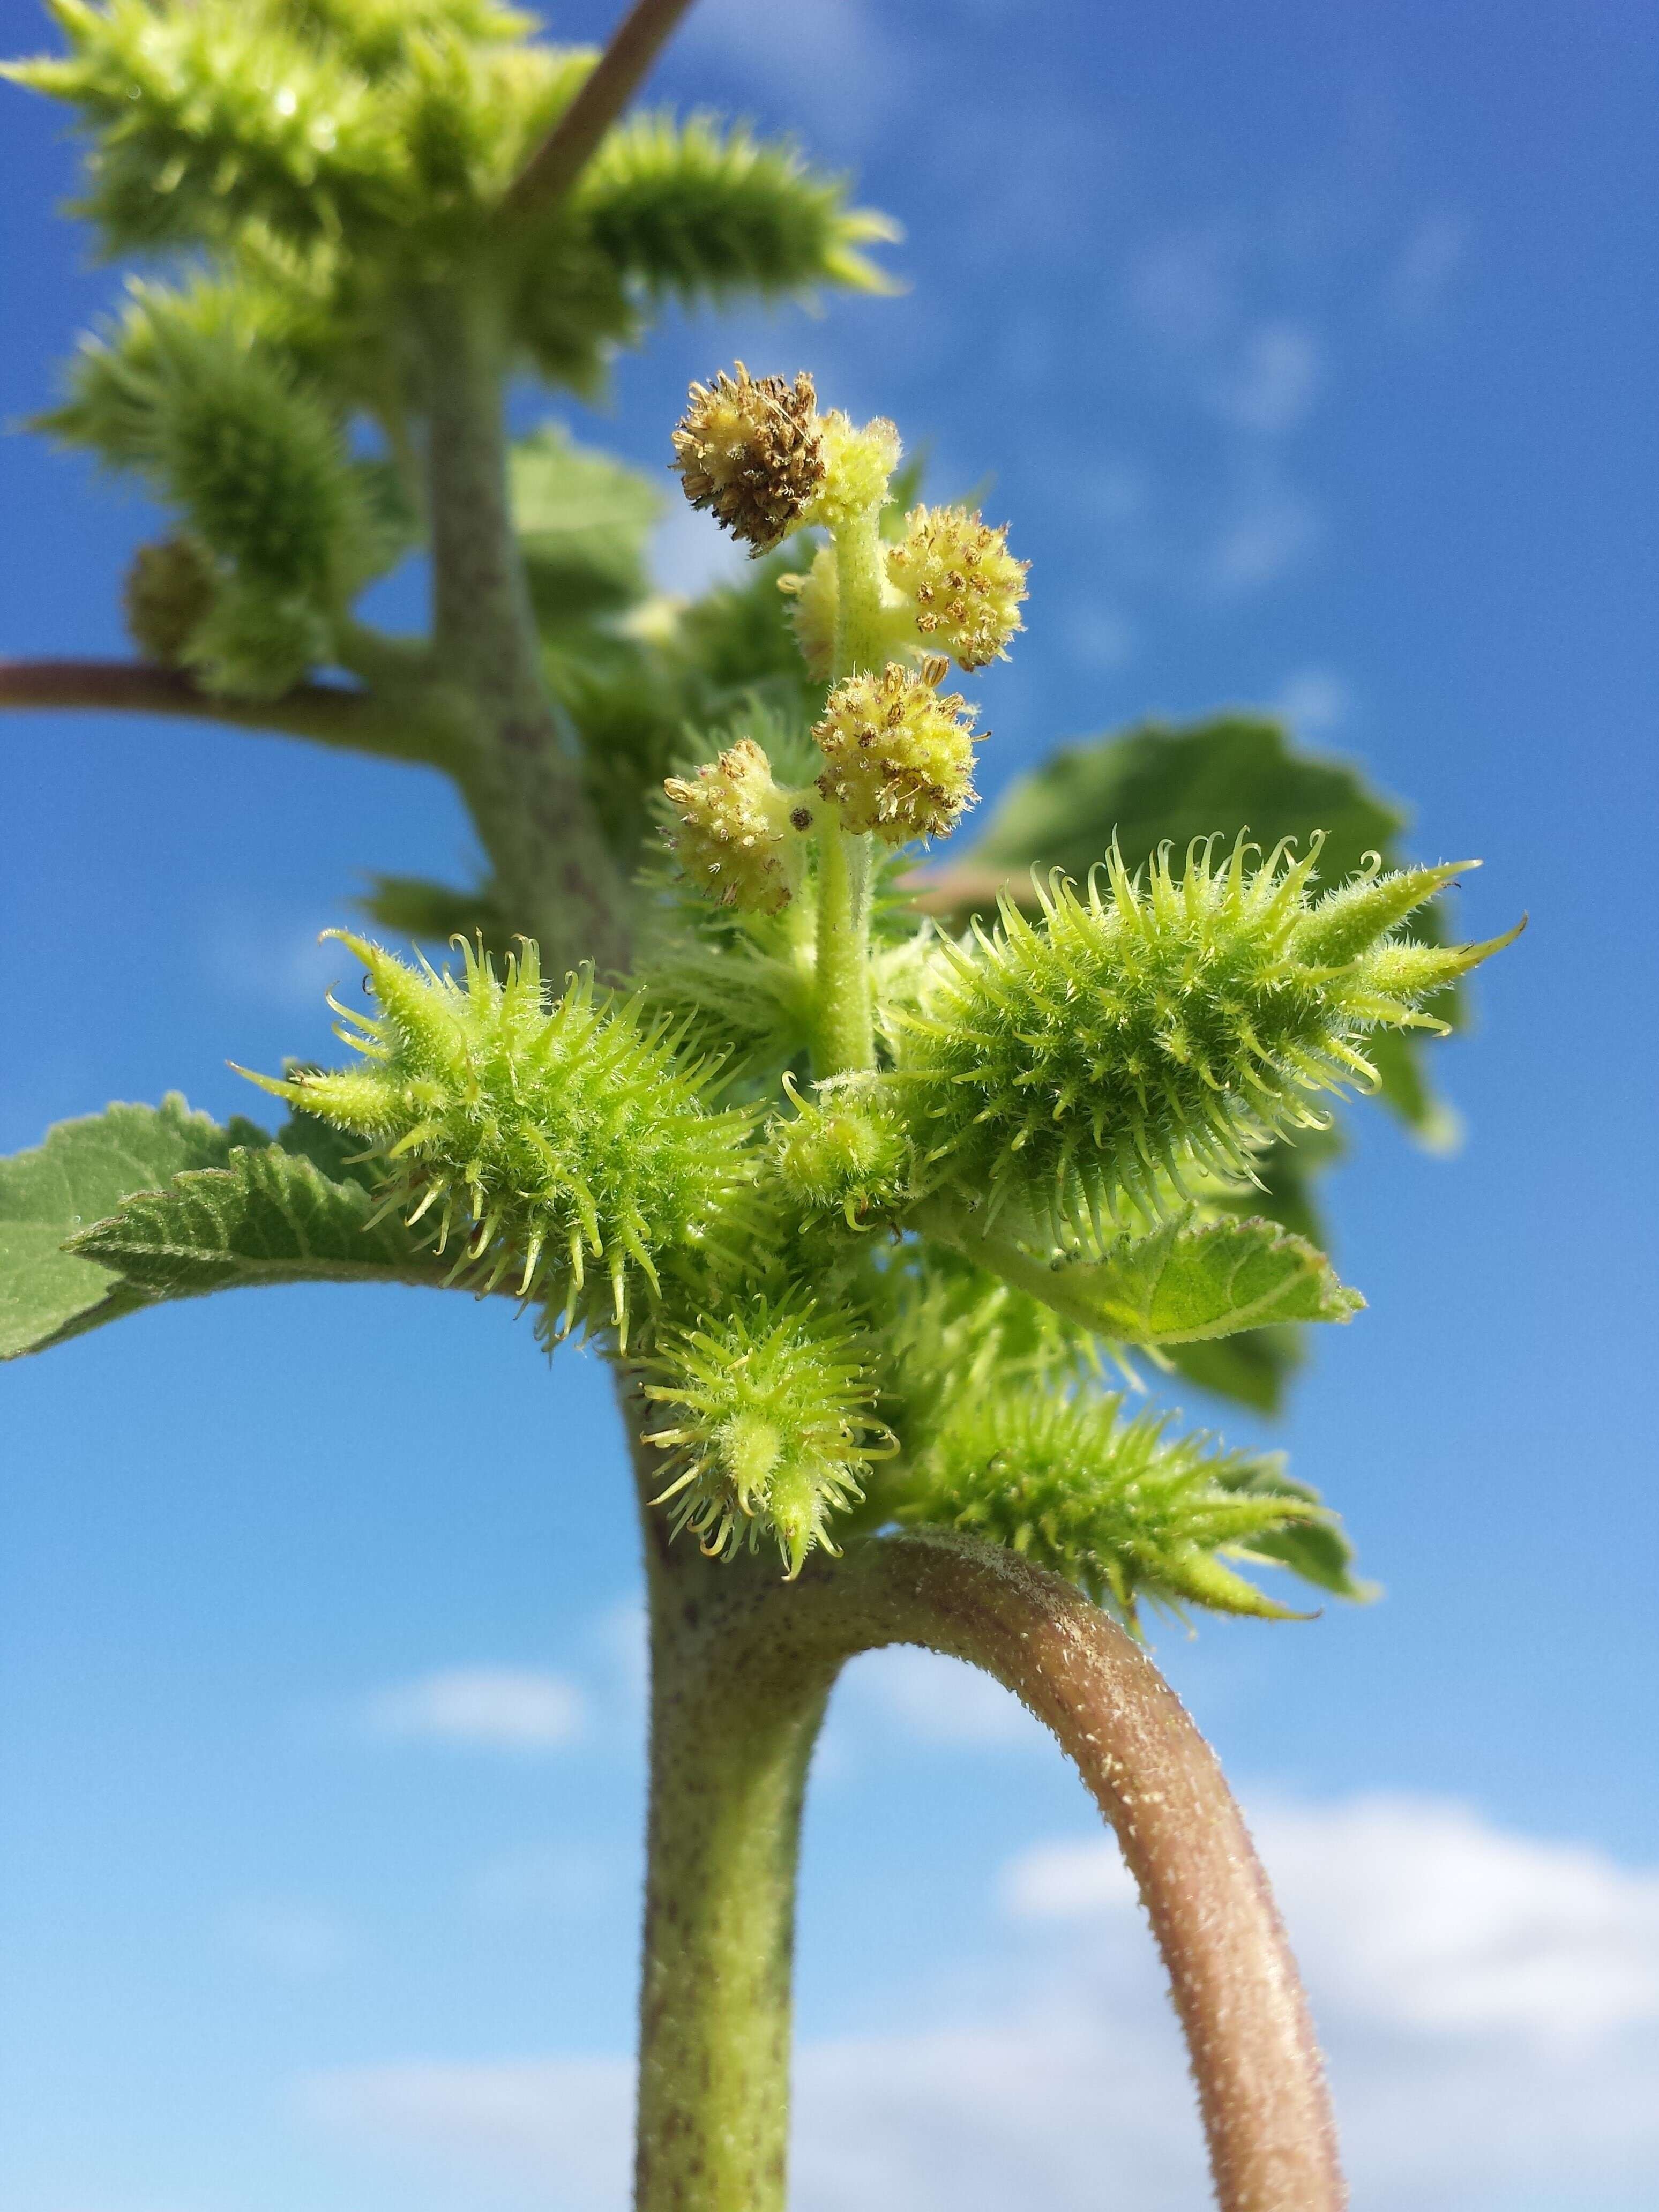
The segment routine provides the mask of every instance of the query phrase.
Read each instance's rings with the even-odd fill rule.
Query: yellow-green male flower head
[[[777,376],[753,379],[740,361],[734,377],[721,371],[709,387],[694,382],[690,388],[691,405],[673,434],[674,462],[693,507],[713,509],[717,520],[757,556],[772,549],[800,517],[824,476],[813,380],[802,371],[791,385]]]
[[[649,1367],[646,1395],[670,1409],[670,1423],[647,1439],[674,1455],[659,1504],[672,1503],[675,1532],[690,1528],[709,1555],[728,1557],[769,1533],[778,1543],[792,1579],[815,1544],[834,1552],[830,1530],[832,1515],[860,1498],[862,1467],[893,1449],[871,1410],[872,1396],[854,1332],[798,1290],[775,1302],[760,1295],[691,1328],[666,1332]]]
[[[916,630],[929,649],[944,653],[969,672],[1006,655],[1008,641],[1024,627],[1017,610],[1026,596],[1025,581],[1029,564],[1014,558],[1008,550],[1006,528],[986,526],[978,514],[960,507],[929,508],[919,506],[907,516],[905,535],[886,555],[889,580],[908,607]]]
[[[892,846],[947,835],[976,797],[972,783],[975,711],[960,695],[937,693],[948,664],[934,658],[917,674],[891,662],[876,674],[856,674],[835,688],[812,733],[827,763],[817,783],[821,794],[838,809],[844,828],[856,833],[872,832]]]
[[[744,913],[776,914],[790,902],[790,840],[812,823],[810,808],[802,822],[791,819],[802,811],[775,783],[766,752],[753,739],[743,738],[689,778],[668,778],[663,787],[678,819],[668,837],[686,878],[714,901]]]
[[[859,428],[842,410],[834,410],[819,417],[817,430],[823,471],[821,483],[805,511],[805,520],[836,531],[859,517],[878,514],[886,499],[889,482],[902,454],[898,429],[890,421],[878,417]]]

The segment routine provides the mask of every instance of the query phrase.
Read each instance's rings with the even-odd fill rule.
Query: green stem
[[[625,886],[598,830],[578,758],[567,748],[542,677],[539,644],[508,501],[503,394],[507,349],[488,270],[476,287],[434,286],[419,302],[426,374],[434,600],[433,656],[443,680],[467,696],[474,710],[478,735],[456,773],[489,854],[503,902],[542,945],[544,969],[556,975],[563,966],[591,958],[601,973],[622,970],[626,962]]]
[[[875,1066],[872,990],[870,969],[869,907],[872,839],[842,830],[825,810],[820,824],[817,938],[818,1031],[815,1067],[819,1079]],[[886,655],[881,621],[885,567],[877,507],[840,525],[832,534],[838,582],[832,672],[835,681],[882,665]]]
[[[820,826],[817,957],[817,1031],[813,1064],[818,1079],[872,1067],[875,1060],[868,933],[869,837],[847,834],[826,811]]]
[[[836,625],[833,644],[833,674],[836,683],[856,672],[880,669],[889,656],[882,617],[885,577],[884,545],[880,532],[878,507],[873,507],[839,526],[833,533],[837,590]]]
[[[663,1516],[646,1512],[651,1604],[651,1772],[636,2141],[635,2212],[783,2212],[786,2194],[794,1909],[801,1808],[808,1765],[838,1662],[816,1653],[767,1664],[747,1632],[780,1576],[775,1558],[709,1562],[687,1538],[668,1544]],[[653,1471],[641,1465],[642,1495]]]

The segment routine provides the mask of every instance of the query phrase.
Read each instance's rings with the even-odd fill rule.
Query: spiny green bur
[[[341,1073],[302,1072],[286,1080],[253,1079],[326,1122],[368,1139],[386,1158],[392,1204],[406,1207],[410,1223],[432,1218],[439,1249],[459,1242],[458,1270],[473,1267],[479,1288],[492,1288],[511,1272],[521,1295],[564,1303],[562,1329],[578,1316],[626,1332],[630,1290],[661,1291],[662,1269],[702,1247],[734,1194],[752,1115],[708,1109],[705,1075],[678,1058],[665,1023],[642,1024],[633,1005],[598,994],[584,975],[548,1003],[535,947],[527,944],[498,977],[491,959],[463,945],[464,975],[409,967],[367,939],[333,933],[363,963],[380,1012],[365,1016],[330,1000],[350,1028],[339,1033],[369,1064]],[[597,1307],[589,1295],[589,1273],[599,1273],[607,1293]]]
[[[1185,1602],[1269,1619],[1294,1618],[1216,1557],[1267,1558],[1257,1546],[1298,1523],[1331,1520],[1307,1491],[1273,1481],[1273,1463],[1243,1454],[1225,1452],[1203,1434],[1170,1437],[1168,1414],[1127,1418],[1121,1396],[1063,1397],[990,1390],[950,1420],[924,1461],[915,1493],[898,1509],[904,1521],[948,1526],[984,1535],[1071,1579],[1134,1626],[1142,1596],[1175,1607]]]
[[[852,1075],[822,1087],[817,1101],[807,1100],[785,1079],[796,1112],[773,1123],[771,1135],[779,1182],[790,1200],[806,1214],[840,1214],[849,1228],[858,1229],[901,1214],[908,1202],[914,1164],[913,1148],[890,1087]]]
[[[915,1085],[920,1141],[932,1176],[984,1199],[992,1216],[1017,1196],[1060,1233],[1081,1228],[1099,1240],[1124,1212],[1152,1217],[1188,1199],[1202,1177],[1237,1183],[1265,1141],[1322,1125],[1316,1095],[1376,1079],[1362,1048],[1371,1028],[1439,1027],[1419,1010],[1426,999],[1497,949],[1494,944],[1446,949],[1398,942],[1391,933],[1460,871],[1453,865],[1358,880],[1318,901],[1309,896],[1319,841],[1298,860],[1283,845],[1255,867],[1243,836],[1218,866],[1212,841],[1193,848],[1178,878],[1164,848],[1144,875],[1132,876],[1114,853],[1081,894],[1064,879],[1043,890],[1035,925],[1006,900],[994,935],[979,932],[974,948],[945,945],[933,989],[906,1029],[901,1067]]]
[[[893,1449],[870,1408],[873,1395],[856,1332],[799,1291],[775,1302],[763,1295],[696,1327],[666,1333],[647,1370],[647,1395],[672,1409],[672,1421],[647,1439],[674,1455],[659,1503],[672,1503],[675,1529],[690,1528],[710,1554],[728,1557],[769,1528],[793,1577],[815,1543],[833,1550],[831,1517],[860,1498],[862,1467]]]

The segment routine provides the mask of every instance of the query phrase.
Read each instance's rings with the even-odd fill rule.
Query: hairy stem
[[[817,939],[817,1044],[814,1069],[819,1078],[872,1067],[875,1056],[869,933],[869,904],[872,839],[842,830],[827,808],[820,816]],[[877,509],[839,525],[832,533],[838,586],[832,669],[834,682],[881,665],[886,654],[878,624],[884,573]]]
[[[858,672],[879,669],[887,659],[887,642],[881,619],[884,586],[884,562],[878,509],[873,508],[838,526],[833,534],[837,593],[833,650],[833,676],[836,682]]]
[[[623,882],[598,831],[578,758],[566,746],[543,680],[525,570],[509,512],[503,398],[507,350],[491,288],[434,287],[422,301],[428,423],[428,461],[434,586],[433,653],[446,681],[465,695],[475,714],[476,734],[456,773],[490,858],[505,902],[540,943],[549,972],[590,958],[602,975],[625,966],[627,926]]]
[[[568,109],[518,176],[503,203],[503,215],[511,221],[545,213],[567,194],[607,131],[640,85],[690,0],[637,0]]]
[[[979,1665],[1013,1692],[1055,1735],[1116,1832],[1161,1951],[1188,2043],[1220,2212],[1340,2212],[1346,2203],[1328,2096],[1303,1991],[1265,1876],[1215,1758],[1150,1658],[1114,1622],[1058,1578],[976,1540],[930,1533],[851,1545],[842,1562],[811,1561],[787,1603],[772,1600],[769,1626],[779,1673],[834,1653],[915,1642]],[[757,1667],[764,1632],[754,1634]]]
[[[69,659],[0,660],[0,708],[131,712],[218,722],[233,726],[305,738],[333,748],[443,767],[454,765],[457,732],[437,713],[417,714],[368,692],[320,684],[304,684],[273,700],[250,702],[204,691],[184,672],[140,662]]]
[[[819,1079],[873,1066],[875,1055],[868,931],[869,838],[845,832],[825,809],[818,834],[819,866],[817,951],[817,1030],[813,1069]]]
[[[838,1662],[827,1653],[793,1653],[777,1669],[754,1668],[749,1628],[779,1579],[775,1559],[709,1562],[688,1538],[668,1545],[665,1520],[645,1507],[651,1630],[650,1807],[641,2005],[635,2212],[784,2212],[787,2145],[794,1906],[801,1810],[806,1771]],[[631,1406],[643,1501],[653,1483],[650,1449],[638,1443],[640,1407]]]

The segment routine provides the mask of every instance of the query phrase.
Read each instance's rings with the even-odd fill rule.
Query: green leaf
[[[233,1150],[225,1166],[179,1174],[162,1188],[137,1193],[123,1200],[112,1214],[71,1239],[72,1251],[118,1269],[126,1285],[154,1300],[191,1297],[243,1285],[316,1280],[441,1283],[447,1268],[393,1212],[375,1221],[380,1203],[361,1181],[334,1179],[304,1152],[267,1143]],[[307,1141],[339,1166],[344,1147],[331,1134]]]
[[[1254,1329],[1227,1339],[1212,1339],[1170,1347],[1166,1355],[1174,1369],[1198,1387],[1266,1414],[1277,1413],[1283,1409],[1288,1382],[1304,1358],[1299,1334],[1294,1328],[1281,1326]]]
[[[443,1282],[447,1268],[394,1217],[369,1227],[376,1206],[367,1169],[350,1161],[351,1146],[309,1116],[294,1116],[276,1141],[241,1116],[222,1128],[173,1094],[157,1109],[124,1103],[52,1130],[42,1147],[0,1162],[0,1359],[41,1350],[158,1301],[245,1284],[319,1279]]]
[[[1124,860],[1135,869],[1169,839],[1179,853],[1193,839],[1219,832],[1226,843],[1245,827],[1267,848],[1282,836],[1296,836],[1304,850],[1313,830],[1326,833],[1320,875],[1328,884],[1357,871],[1368,850],[1379,851],[1389,866],[1401,865],[1395,846],[1407,823],[1403,810],[1371,790],[1351,766],[1298,753],[1278,723],[1255,716],[1224,715],[1182,728],[1149,723],[1122,735],[1065,748],[1006,792],[963,863],[1012,877],[1034,866],[1060,866],[1080,878],[1099,860],[1115,834]]]
[[[1315,1517],[1285,1522],[1276,1528],[1253,1534],[1248,1541],[1250,1553],[1283,1565],[1310,1583],[1350,1601],[1365,1602],[1379,1595],[1379,1586],[1352,1575],[1354,1549],[1336,1516],[1322,1512]],[[1283,1498],[1321,1508],[1320,1492],[1285,1474],[1279,1454],[1247,1458],[1242,1455],[1215,1466],[1212,1477],[1219,1486],[1237,1495]]]
[[[1200,1221],[1189,1212],[1176,1216],[1146,1236],[1120,1237],[1097,1260],[1060,1255],[1046,1263],[1006,1240],[952,1227],[935,1200],[917,1218],[925,1233],[944,1233],[968,1256],[1091,1331],[1122,1342],[1156,1348],[1230,1337],[1240,1332],[1288,1322],[1346,1322],[1364,1303],[1358,1293],[1340,1284],[1322,1253],[1267,1219]]]
[[[457,937],[473,942],[481,940],[485,950],[499,958],[515,949],[517,935],[512,920],[492,888],[486,884],[471,890],[459,890],[416,877],[373,875],[370,893],[357,902],[363,911],[394,936],[446,946]]]
[[[177,1172],[222,1166],[239,1141],[267,1141],[252,1122],[235,1121],[228,1130],[190,1109],[179,1094],[169,1094],[160,1108],[114,1103],[103,1113],[58,1125],[40,1147],[0,1161],[0,1358],[9,1358],[75,1334],[142,1302],[111,1268],[63,1249],[67,1238],[113,1212],[128,1194],[167,1182]]]
[[[656,487],[640,471],[583,448],[551,424],[515,445],[509,458],[511,501],[537,613],[543,624],[553,628],[626,607],[646,597],[648,587],[644,554],[648,536],[664,506]]]

